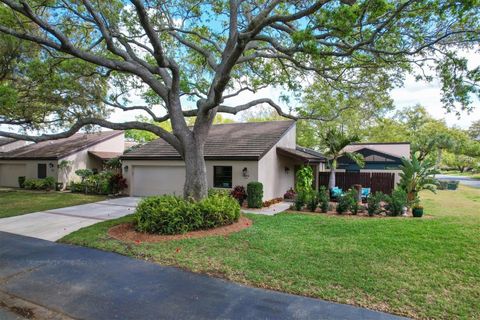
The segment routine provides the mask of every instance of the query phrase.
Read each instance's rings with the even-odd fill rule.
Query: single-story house
[[[392,143],[357,143],[346,146],[345,151],[358,153],[362,154],[365,160],[365,166],[361,168],[349,158],[346,155],[338,159],[338,172],[388,172],[395,173],[395,184],[399,183],[400,177],[399,175],[400,171],[401,159],[404,157],[408,159],[410,158],[410,142],[396,142]]]
[[[314,151],[296,146],[296,126],[294,121],[270,121],[272,122],[239,123],[212,125],[205,146],[205,155],[208,184],[209,188],[230,189],[238,185],[246,186],[250,181],[258,181],[263,184],[265,200],[283,196],[287,190],[295,185],[295,170],[304,163],[314,167],[314,172],[319,172],[319,167],[324,166],[325,158]],[[185,165],[180,155],[175,149],[162,139],[157,139],[122,155],[123,175],[128,181],[128,191],[131,196],[140,196],[170,194],[182,195],[185,178]]]
[[[0,138],[0,154],[14,150],[27,145],[29,143],[26,141],[22,140],[18,140],[10,138]]]
[[[6,152],[0,154],[0,186],[11,187],[18,187],[18,177],[24,176],[28,179],[35,178],[44,178],[48,176],[54,177],[56,181],[65,183],[79,179],[75,173],[76,170],[86,168],[99,171],[102,170],[103,162],[109,159],[122,155],[124,150],[124,135],[123,131],[105,131],[94,133],[77,133],[67,138],[42,142],[28,145]],[[66,170],[59,170],[59,164],[64,160],[69,161],[70,164]]]

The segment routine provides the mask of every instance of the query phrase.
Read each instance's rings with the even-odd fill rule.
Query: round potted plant
[[[423,216],[424,208],[418,204],[417,204],[412,207],[412,213],[413,217],[421,217]]]

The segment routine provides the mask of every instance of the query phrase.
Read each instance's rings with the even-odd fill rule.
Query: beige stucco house
[[[313,150],[297,147],[296,142],[296,129],[294,121],[274,121],[270,122],[221,124],[212,126],[205,147],[205,155],[207,170],[208,184],[210,188],[229,189],[238,185],[246,186],[250,181],[260,181],[264,187],[264,200],[282,197],[289,188],[294,187],[295,181],[295,171],[301,164],[308,164],[314,166],[314,172],[318,172],[320,167],[324,167],[324,158]],[[185,178],[185,164],[177,151],[162,139],[157,139],[125,154],[121,157],[123,164],[123,174],[128,182],[128,191],[131,196],[141,196],[167,194],[182,195]]]
[[[123,153],[125,144],[123,131],[105,131],[96,133],[77,133],[70,137],[63,139],[40,142],[41,143],[31,144],[6,152],[0,153],[0,186],[13,187],[18,187],[18,177],[24,176],[28,179],[35,178],[44,178],[48,176],[54,177],[56,181],[66,183],[80,179],[75,173],[76,170],[86,168],[99,171],[102,170],[103,162],[114,157],[120,156]],[[59,170],[59,164],[64,160],[69,161],[69,167],[65,170]]]

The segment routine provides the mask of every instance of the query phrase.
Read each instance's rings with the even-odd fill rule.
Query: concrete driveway
[[[12,233],[50,241],[55,241],[81,228],[103,221],[118,218],[133,213],[136,205],[141,198],[129,197],[106,200],[99,202],[38,212],[24,215],[0,219],[0,231]]]

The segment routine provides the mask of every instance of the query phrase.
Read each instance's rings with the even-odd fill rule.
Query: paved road
[[[129,197],[106,200],[99,202],[57,209],[0,219],[0,231],[3,231],[46,240],[55,241],[72,232],[84,227],[89,226],[102,221],[118,218],[133,213],[136,205],[140,198]]]
[[[461,176],[443,175],[436,175],[436,178],[442,180],[457,180],[461,182],[459,183],[471,187],[480,188],[480,180],[476,179],[472,179],[471,177],[465,176]]]
[[[219,279],[184,271],[177,268],[163,266],[107,252],[86,248],[67,245],[0,232],[0,291],[29,301],[75,318],[100,320],[105,319],[291,319],[361,319],[392,320],[401,318],[387,314],[351,306],[239,285]]]

